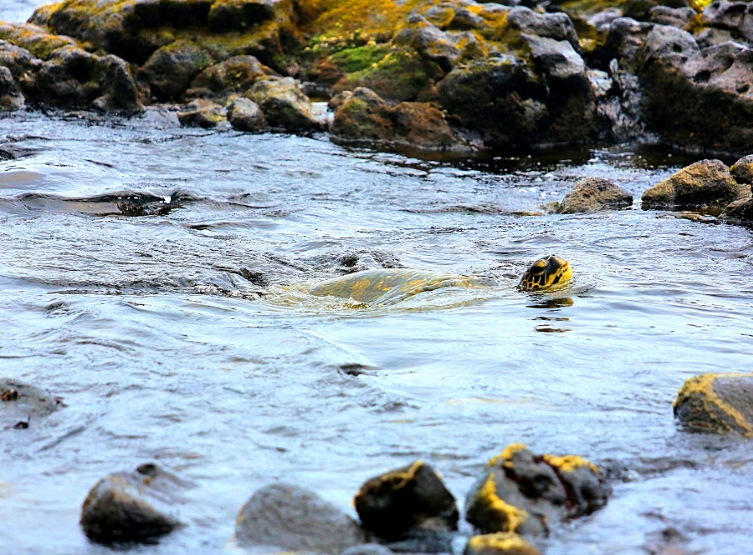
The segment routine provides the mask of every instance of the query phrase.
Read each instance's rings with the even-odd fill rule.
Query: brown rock
[[[227,119],[234,128],[242,131],[251,132],[261,132],[269,129],[264,115],[258,105],[254,102],[248,99],[241,97],[235,97],[229,103],[227,109]]]
[[[241,93],[246,91],[258,80],[270,75],[274,75],[274,71],[263,65],[253,56],[235,56],[225,61],[211,66],[202,71],[191,83],[189,88],[186,92],[186,97],[193,98],[197,97],[212,98],[225,98],[234,93]]]
[[[202,99],[196,99],[185,106],[185,110],[178,113],[178,118],[181,124],[188,127],[193,127],[212,128],[225,121],[226,121],[226,111],[222,106],[210,101]]]
[[[748,155],[739,159],[730,169],[733,176],[738,183],[745,184],[753,184],[753,155]]]
[[[565,197],[559,206],[558,212],[566,214],[584,212],[588,213],[604,210],[629,208],[633,201],[632,195],[628,192],[609,180],[596,177],[589,177],[578,182],[573,189]]]

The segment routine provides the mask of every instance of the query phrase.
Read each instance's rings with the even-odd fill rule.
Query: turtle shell
[[[363,271],[327,280],[313,287],[309,292],[314,296],[333,296],[353,300],[367,304],[388,304],[399,301],[422,292],[448,287],[474,288],[495,285],[490,280],[474,277],[438,273],[431,271],[407,269],[377,269]]]

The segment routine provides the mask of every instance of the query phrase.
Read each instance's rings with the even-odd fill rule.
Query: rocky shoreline
[[[753,151],[753,3],[717,1],[710,4],[671,0],[666,6],[656,2],[593,3],[582,0],[521,5],[463,0],[364,3],[359,0],[341,0],[324,3],[311,0],[68,0],[39,8],[25,25],[0,23],[0,107],[5,110],[52,107],[138,114],[147,105],[163,103],[184,105],[182,123],[210,128],[225,121],[244,131],[259,132],[269,129],[297,133],[328,130],[337,142],[447,150],[660,141],[696,151],[744,154]],[[311,99],[331,102],[333,122],[312,114]]]

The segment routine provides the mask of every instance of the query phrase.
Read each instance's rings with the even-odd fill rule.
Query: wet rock
[[[263,65],[253,56],[236,56],[222,62],[211,66],[202,71],[191,83],[185,94],[188,98],[202,97],[207,98],[225,98],[234,93],[241,93],[249,89],[258,80],[276,74],[273,70]]]
[[[445,32],[430,24],[426,23],[418,28],[413,35],[411,43],[414,48],[426,59],[436,62],[446,72],[450,72],[461,55],[461,51],[455,43],[452,36]]]
[[[463,555],[541,555],[541,552],[526,539],[518,534],[506,532],[501,532],[497,533],[473,536],[468,542]]]
[[[5,429],[12,428],[25,429],[57,410],[58,404],[55,398],[39,388],[10,379],[0,379],[0,428]]]
[[[135,472],[123,472],[112,474],[101,480],[91,489],[83,504],[81,518],[81,525],[88,538],[97,543],[108,544],[138,542],[151,542],[182,525],[175,514],[175,503],[180,500],[180,490],[185,487],[184,483],[175,476],[154,464],[146,464],[138,467]]]
[[[185,105],[185,110],[178,113],[178,118],[182,126],[194,127],[211,128],[215,127],[226,120],[226,111],[224,107],[213,102],[203,99],[197,99]]]
[[[486,26],[486,22],[482,17],[476,14],[469,9],[464,7],[460,7],[454,10],[454,15],[449,24],[449,29],[455,30],[468,31],[476,29],[480,29]]]
[[[642,61],[641,56],[646,39],[653,28],[653,24],[637,21],[631,18],[621,17],[611,21],[608,33],[603,46],[592,54],[593,61],[597,67],[606,69],[612,60],[616,59],[623,70],[636,73]]]
[[[503,453],[492,459],[480,479],[469,493],[466,502],[466,519],[484,533],[512,532],[530,536],[545,536],[551,526],[563,520],[588,514],[604,506],[611,491],[595,466],[580,457],[571,455],[563,457],[548,455],[536,456],[522,444],[514,444],[507,447]]]
[[[544,73],[551,78],[563,80],[585,75],[585,63],[569,42],[556,40],[532,35],[522,34],[521,36],[529,49],[533,60],[542,67]]]
[[[589,177],[578,182],[573,189],[564,198],[558,208],[558,212],[566,214],[584,212],[588,213],[606,210],[622,209],[632,206],[633,196],[625,190],[609,180],[596,177]]]
[[[19,85],[14,78],[10,70],[6,67],[0,65],[0,110],[18,110],[24,107],[25,100]]]
[[[244,96],[256,102],[261,108],[270,126],[280,128],[293,132],[323,130],[323,125],[313,117],[310,99],[304,95],[296,81],[291,78],[270,78],[258,81],[253,86]]]
[[[152,97],[157,100],[164,101],[176,99],[185,92],[192,80],[203,70],[212,64],[213,60],[207,52],[193,42],[183,40],[179,40],[161,48],[154,52],[139,71],[139,79],[149,85]]]
[[[36,74],[43,63],[43,61],[33,55],[27,50],[7,41],[0,40],[0,66],[4,66],[8,68],[22,90],[27,95],[33,95],[36,87]]]
[[[664,25],[656,25],[647,36],[645,48],[646,54],[646,59],[649,63],[654,60],[661,60],[673,65],[681,65],[700,50],[695,40],[691,34],[675,27]]]
[[[334,111],[338,109],[341,106],[349,99],[353,96],[353,91],[344,91],[332,97],[328,102],[328,108]]]
[[[44,28],[31,24],[16,24],[0,22],[0,39],[7,41],[20,47],[26,50],[36,57],[44,60],[48,59],[55,50],[66,46],[73,47],[80,47],[77,41],[70,37],[57,35],[48,33]]]
[[[650,21],[657,24],[672,26],[684,30],[696,15],[696,11],[689,7],[673,8],[665,6],[656,6],[650,9]]]
[[[211,29],[215,31],[243,30],[270,20],[275,16],[274,0],[214,0],[208,14],[208,22]]]
[[[747,198],[734,201],[728,205],[720,216],[720,218],[736,223],[740,223],[747,224],[753,222],[753,199]]]
[[[404,538],[416,530],[422,528],[432,531],[457,530],[458,513],[454,498],[431,467],[420,460],[410,465],[368,480],[355,497],[354,503],[363,527],[384,539],[396,541]]]
[[[361,142],[385,145],[404,145],[433,150],[459,148],[463,144],[448,125],[441,111],[426,103],[404,102],[392,107],[372,91],[365,88],[359,88],[337,109],[332,127],[333,139],[340,142]]]
[[[753,184],[753,155],[748,155],[739,159],[730,169],[732,175],[737,182],[743,184]]]
[[[376,543],[366,543],[350,547],[342,552],[340,555],[392,555],[393,551],[387,547]]]
[[[702,160],[684,168],[645,192],[642,197],[642,206],[644,210],[649,209],[669,210],[679,208],[694,208],[723,207],[733,201],[745,196],[746,190],[736,183],[725,164],[718,160]]]
[[[242,131],[258,133],[268,129],[268,125],[262,111],[256,103],[248,99],[241,97],[237,97],[230,100],[227,109],[227,119],[234,128]]]
[[[724,0],[716,0],[708,5],[704,10],[701,17],[701,23],[723,29],[735,30],[741,27],[745,19],[748,6],[747,2],[731,2]]]
[[[753,374],[705,374],[687,380],[679,392],[674,404],[674,413],[681,425],[690,431],[720,434],[734,432],[753,438]]]
[[[277,483],[262,488],[255,493],[240,510],[236,525],[236,537],[241,544],[275,546],[283,549],[302,551],[309,550],[321,553],[339,553],[345,549],[363,544],[364,536],[357,524],[348,516],[313,492],[295,485]]]
[[[567,14],[563,13],[548,13],[540,14],[528,8],[519,6],[511,10],[507,16],[507,21],[510,27],[523,33],[531,34],[560,41],[567,41],[575,48],[579,48],[578,37],[573,22]]]

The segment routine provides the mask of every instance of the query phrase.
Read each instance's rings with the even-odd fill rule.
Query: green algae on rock
[[[674,403],[674,414],[684,428],[690,431],[721,434],[735,432],[748,437],[753,437],[753,374],[728,373],[730,374],[704,374],[687,380],[680,390]]]

